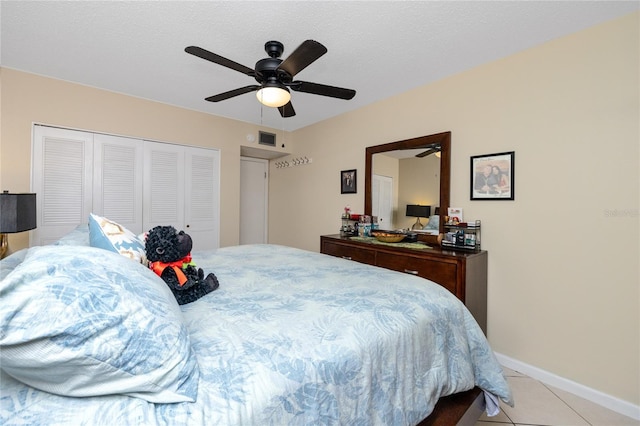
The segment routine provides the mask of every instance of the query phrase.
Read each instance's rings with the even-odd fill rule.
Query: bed
[[[190,304],[178,306],[164,282],[141,263],[102,248],[91,246],[86,226],[78,228],[55,244],[20,250],[0,262],[0,339],[1,391],[0,420],[1,424],[157,425],[415,425],[427,418],[440,398],[480,387],[489,414],[496,415],[501,403],[513,404],[510,390],[499,365],[480,328],[461,302],[440,286],[424,279],[321,254],[278,245],[245,245],[191,253],[198,266],[217,275],[221,288]]]

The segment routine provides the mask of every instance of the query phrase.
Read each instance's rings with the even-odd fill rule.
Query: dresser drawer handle
[[[351,260],[353,259],[349,256],[342,256],[342,258],[347,260]]]
[[[410,274],[414,275],[418,275],[418,271],[414,270],[412,270],[404,269],[404,272]]]

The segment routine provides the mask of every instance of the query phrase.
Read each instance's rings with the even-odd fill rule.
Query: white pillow
[[[197,396],[199,370],[180,308],[167,285],[147,267],[118,255],[98,248],[73,246],[51,246],[32,247],[20,264],[0,282],[0,366],[9,375],[35,388],[63,396],[79,397],[124,394],[156,403],[193,402]]]
[[[97,247],[118,253],[124,256],[146,265],[147,261],[144,243],[140,241],[134,233],[123,226],[109,219],[91,213],[89,216],[89,239],[91,247]]]
[[[79,225],[73,230],[63,236],[52,244],[55,245],[69,245],[86,246],[90,246],[89,235],[89,229],[87,224]]]
[[[433,215],[429,217],[429,221],[426,226],[425,225],[423,229],[428,230],[435,230],[439,229],[439,215]]]

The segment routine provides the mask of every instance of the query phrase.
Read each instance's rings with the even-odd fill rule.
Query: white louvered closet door
[[[52,243],[75,228],[78,224],[85,223],[92,208],[92,183],[93,137],[92,133],[35,125],[34,130],[32,157],[32,191],[37,194],[37,229],[32,231],[30,245],[43,245]]]
[[[93,212],[115,221],[137,234],[143,232],[142,210],[143,200],[142,186],[143,176],[143,140],[100,134],[94,134]]]
[[[220,178],[219,173],[219,151],[189,147],[185,147],[185,175],[184,208],[185,220],[184,229],[193,239],[194,250],[214,249],[219,247],[219,199]]]
[[[183,229],[184,223],[184,190],[185,186],[184,171],[184,147],[175,145],[144,141],[144,178],[143,191],[144,195],[143,208],[143,225],[145,232],[158,225],[166,226],[170,225],[179,230]]]
[[[30,245],[42,245],[54,242],[77,226],[88,222],[88,216],[92,212],[115,221],[136,233],[144,232],[158,225],[170,225],[188,232],[194,240],[194,249],[210,249],[219,247],[220,176],[219,151],[88,132],[35,125],[33,134],[32,165],[32,191],[37,194],[37,229],[31,232]]]
[[[186,232],[193,238],[193,250],[215,249],[219,247],[219,151],[145,141],[144,170],[144,192],[143,215],[144,229],[148,230],[159,225],[169,225]]]

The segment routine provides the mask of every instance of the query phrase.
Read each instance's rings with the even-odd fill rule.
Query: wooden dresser
[[[321,239],[321,253],[322,253],[419,276],[435,282],[448,289],[466,305],[486,335],[487,309],[487,263],[488,255],[486,251],[470,252],[447,250],[437,247],[429,249],[415,249],[399,247],[388,244],[376,244],[371,242],[359,241],[337,235],[323,235]]]

